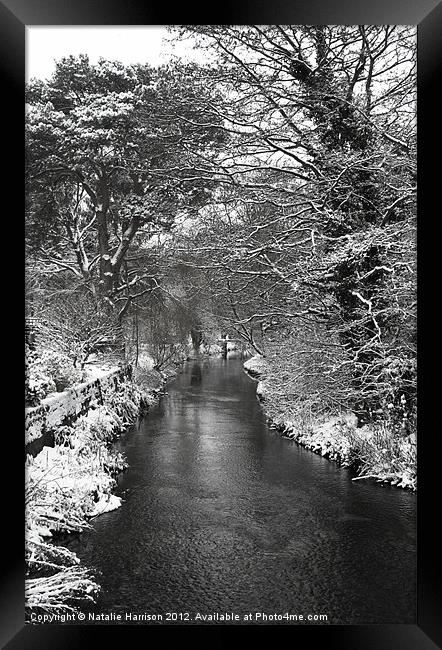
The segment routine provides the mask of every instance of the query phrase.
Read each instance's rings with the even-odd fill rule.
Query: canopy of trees
[[[27,231],[29,309],[54,323],[71,323],[83,352],[97,346],[97,333],[108,338],[110,329],[132,343],[142,329],[159,359],[192,332],[194,341],[226,330],[244,339],[250,349],[280,360],[292,381],[290,395],[314,408],[351,408],[361,418],[387,418],[399,430],[411,431],[415,416],[415,214],[416,208],[415,27],[401,26],[188,26],[171,28],[173,38],[194,38],[195,46],[210,53],[211,64],[166,66],[156,69],[102,61],[93,67],[86,57],[62,59],[49,82],[32,81],[27,88]]]

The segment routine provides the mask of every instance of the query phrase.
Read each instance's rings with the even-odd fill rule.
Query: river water
[[[243,372],[241,359],[188,361],[159,404],[138,425],[122,435],[117,444],[127,457],[130,468],[120,476],[116,493],[125,500],[120,508],[96,518],[92,530],[63,543],[80,555],[82,564],[91,568],[102,587],[97,603],[88,607],[90,613],[163,615],[162,623],[172,624],[168,611],[181,624],[202,622],[195,614],[238,613],[242,625],[247,614],[326,615],[328,624],[393,623],[415,623],[415,518],[416,496],[409,492],[362,481],[352,482],[348,471],[304,449],[270,429],[255,394],[256,383]],[[254,619],[250,622],[287,623],[288,619]],[[124,625],[135,621],[123,618]]]

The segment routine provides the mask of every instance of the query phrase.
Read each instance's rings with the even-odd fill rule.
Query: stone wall
[[[86,415],[94,399],[103,404],[103,394],[110,390],[115,390],[120,382],[127,377],[131,378],[131,366],[112,371],[95,380],[74,386],[64,391],[45,398],[38,406],[25,409],[25,438],[26,452],[34,455],[36,449],[40,446],[39,442],[48,441],[57,427],[71,424],[81,415]]]

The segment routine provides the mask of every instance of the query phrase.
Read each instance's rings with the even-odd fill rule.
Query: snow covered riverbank
[[[90,599],[99,588],[87,570],[78,566],[79,562],[75,554],[60,546],[52,544],[51,540],[61,534],[79,532],[90,527],[90,521],[96,516],[119,507],[122,500],[112,493],[116,483],[115,476],[127,466],[125,458],[110,445],[120,433],[135,422],[139,415],[156,401],[163,382],[159,373],[149,385],[143,385],[143,390],[127,377],[114,384],[106,384],[100,396],[91,400],[88,411],[67,426],[57,425],[54,430],[54,447],[44,447],[34,458],[29,454],[26,459],[26,561],[27,565],[26,606],[28,611],[44,610],[48,611],[73,610],[76,600]]]
[[[407,489],[416,490],[416,441],[414,436],[399,437],[388,429],[385,423],[380,422],[358,427],[357,417],[352,412],[318,415],[304,412],[293,405],[293,410],[282,409],[280,397],[285,387],[278,382],[278,373],[272,371],[263,357],[255,356],[244,363],[244,369],[257,383],[257,397],[262,403],[270,423],[284,436],[293,440],[302,446],[328,459],[356,470],[357,475],[353,480],[369,479]]]

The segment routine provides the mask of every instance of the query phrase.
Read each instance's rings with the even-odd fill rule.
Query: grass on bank
[[[346,467],[354,469],[357,475],[353,480],[371,479],[415,491],[417,486],[416,467],[416,435],[401,435],[384,420],[374,421],[358,427],[358,419],[352,412],[341,409],[332,412],[329,408],[324,412],[315,411],[307,401],[303,401],[288,392],[287,379],[276,368],[272,368],[266,359],[256,356],[248,360],[244,365],[246,371],[258,381],[257,394],[263,404],[266,414],[275,427],[285,436],[315,452]]]

